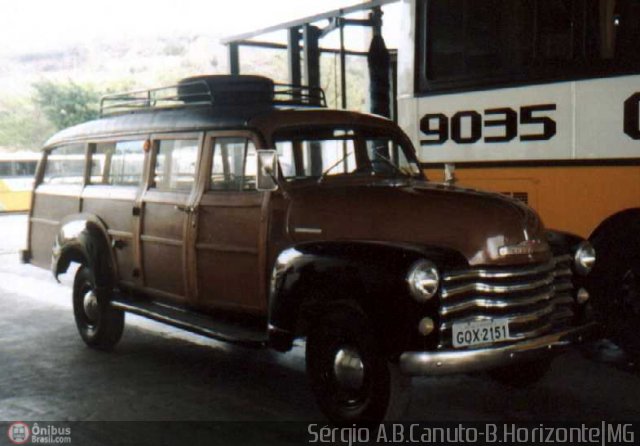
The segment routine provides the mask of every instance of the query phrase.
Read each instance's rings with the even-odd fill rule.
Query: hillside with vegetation
[[[219,43],[219,35],[183,35],[170,37],[141,38],[134,41],[115,38],[109,41],[88,42],[45,52],[0,56],[0,151],[37,150],[52,133],[67,126],[97,117],[100,97],[107,93],[175,84],[181,78],[199,74],[223,74],[228,72],[226,47]],[[241,48],[241,73],[262,74],[287,83],[286,51]],[[349,109],[365,109],[366,64],[363,59],[348,60]],[[322,82],[330,107],[339,104],[338,59],[331,54],[322,57]]]

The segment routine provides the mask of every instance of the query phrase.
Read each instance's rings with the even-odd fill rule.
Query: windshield
[[[321,179],[328,176],[349,175],[370,175],[392,177],[420,177],[420,169],[413,157],[411,148],[404,146],[389,135],[378,135],[372,132],[353,130],[333,130],[314,129],[309,131],[299,130],[294,133],[276,135],[275,144],[279,159],[282,176],[288,181],[311,178]]]

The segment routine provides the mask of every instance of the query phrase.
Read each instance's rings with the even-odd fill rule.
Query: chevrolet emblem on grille
[[[499,248],[498,252],[501,257],[513,255],[532,255],[530,254],[545,252],[549,250],[548,244],[544,242],[539,239],[535,239],[531,240],[526,240],[514,245],[505,245]]]

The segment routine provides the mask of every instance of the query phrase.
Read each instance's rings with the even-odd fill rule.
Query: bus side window
[[[190,191],[195,180],[198,149],[198,140],[162,140],[158,143],[155,166],[154,176],[154,180],[150,187],[163,191],[171,191],[186,192]]]
[[[144,163],[144,153],[143,149],[144,141],[122,141],[118,142],[100,143],[95,145],[92,151],[90,181],[91,184],[115,185],[128,186],[137,186],[141,183]]]
[[[220,191],[251,191],[255,190],[256,184],[256,151],[254,143],[249,139],[242,137],[237,138],[231,137],[222,137],[215,140],[211,178],[210,189]]]
[[[0,161],[0,177],[8,177],[12,176],[12,161]]]
[[[83,184],[84,180],[85,154],[85,144],[71,144],[55,148],[48,154],[42,184],[61,184],[74,185]]]

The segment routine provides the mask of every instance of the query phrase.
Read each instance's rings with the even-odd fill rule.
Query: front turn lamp
[[[437,292],[439,285],[440,277],[436,266],[431,262],[427,260],[419,260],[418,262],[414,263],[409,272],[406,279],[412,296],[419,302],[425,302],[431,299]]]
[[[593,267],[595,263],[596,259],[596,254],[595,250],[591,244],[587,241],[583,241],[578,247],[575,254],[574,258],[574,262],[576,270],[579,274],[584,275],[589,274]]]

